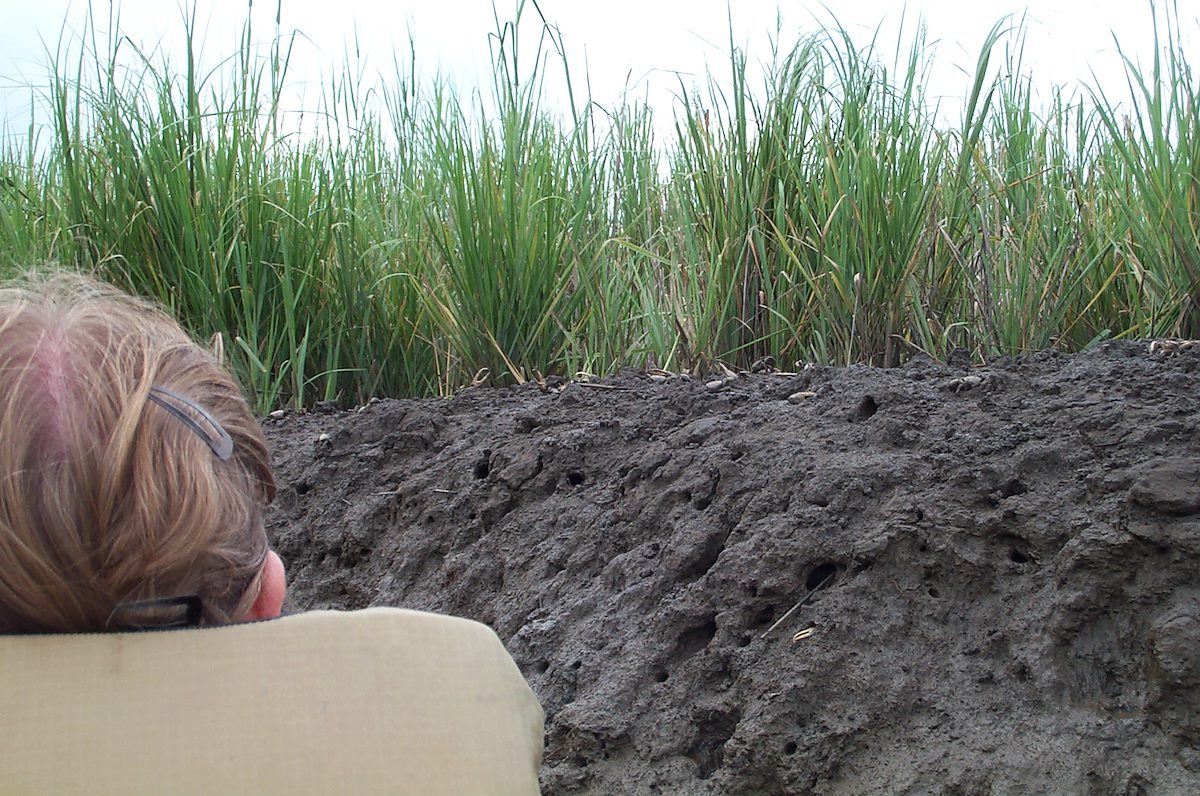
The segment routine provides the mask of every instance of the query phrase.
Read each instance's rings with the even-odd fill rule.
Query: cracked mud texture
[[[281,488],[269,528],[289,567],[291,610],[389,605],[464,615],[494,627],[545,707],[547,737],[542,783],[545,793],[1018,794],[1022,793],[1177,794],[1200,792],[1200,349],[1154,358],[1143,343],[1110,343],[1083,355],[1043,353],[971,369],[919,360],[897,369],[813,367],[795,375],[752,375],[712,389],[702,380],[654,381],[638,372],[544,394],[536,387],[468,390],[452,400],[387,400],[356,411],[323,410],[266,421]]]

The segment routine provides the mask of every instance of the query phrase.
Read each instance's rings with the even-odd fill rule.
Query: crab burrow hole
[[[863,421],[868,419],[878,412],[878,405],[876,399],[870,395],[865,395],[861,400],[851,415],[851,420],[856,421]]]
[[[486,479],[490,473],[491,469],[491,450],[483,450],[473,466],[473,474],[476,479],[481,480]]]
[[[806,578],[805,585],[806,589],[811,592],[819,589],[826,588],[833,583],[840,568],[836,562],[826,561],[815,565],[809,572]]]

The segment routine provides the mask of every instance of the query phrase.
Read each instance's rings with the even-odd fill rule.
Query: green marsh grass
[[[1126,62],[1126,86],[1062,88],[1039,100],[1022,65],[1022,23],[1004,20],[992,30],[964,87],[965,108],[958,124],[944,124],[925,93],[931,55],[919,31],[892,54],[872,40],[862,47],[836,26],[778,46],[761,79],[730,40],[728,66],[697,85],[680,84],[672,133],[661,139],[652,109],[634,100],[612,108],[595,105],[568,68],[567,45],[534,3],[521,2],[511,22],[496,18],[492,94],[461,94],[440,78],[421,79],[411,50],[381,87],[368,86],[351,59],[306,113],[302,134],[283,110],[294,38],[279,37],[260,47],[248,27],[224,68],[202,73],[191,20],[182,67],[140,51],[118,35],[100,43],[94,35],[52,61],[41,115],[23,137],[8,133],[0,159],[0,271],[13,272],[47,262],[88,271],[166,304],[201,339],[219,335],[224,353],[261,410],[324,400],[359,403],[373,396],[449,394],[485,373],[493,385],[645,366],[700,373],[721,365],[740,369],[769,354],[785,369],[797,361],[895,366],[918,351],[940,358],[961,347],[978,359],[1055,347],[1077,350],[1104,339],[1200,334],[1200,88],[1184,53],[1176,12],[1162,15],[1152,63]],[[547,103],[549,77],[568,87],[566,109]]]

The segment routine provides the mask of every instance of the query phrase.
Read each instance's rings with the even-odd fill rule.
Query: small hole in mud
[[[714,616],[704,623],[685,632],[680,635],[677,642],[677,653],[683,657],[691,657],[707,647],[711,643],[717,632],[717,627]]]
[[[583,472],[576,470],[571,470],[566,475],[566,481],[572,486],[581,486],[585,481],[585,476]]]
[[[294,490],[297,495],[305,495],[311,490],[311,486],[308,482],[302,481],[293,485]]]
[[[793,742],[788,742],[784,747],[784,754],[789,756],[795,754],[798,748],[797,743]]]
[[[873,416],[878,411],[878,406],[873,396],[867,395],[864,396],[855,410],[852,419],[860,421],[865,420]]]
[[[544,673],[548,671],[549,667],[549,661],[545,660],[541,660],[536,663],[535,668],[538,673]]]
[[[747,647],[751,644],[752,640],[752,635],[742,635],[737,642],[737,646],[743,648]]]
[[[473,473],[476,478],[481,480],[487,478],[490,472],[490,451],[484,451],[479,459],[473,467]]]
[[[1009,556],[1011,561],[1018,564],[1023,564],[1029,562],[1030,559],[1028,555],[1016,547],[1011,548]]]
[[[669,674],[666,670],[661,670],[656,672],[654,678],[656,683],[662,683],[666,682],[669,678]]]
[[[940,591],[935,587],[929,587],[928,592],[929,596],[936,599],[940,597]]]
[[[574,670],[576,671],[580,669],[582,664],[578,659],[570,664],[570,669]]]
[[[1017,479],[1012,479],[1003,486],[1001,492],[1003,497],[1007,498],[1026,493],[1028,489],[1024,483]]]
[[[832,583],[838,569],[837,564],[830,562],[825,562],[813,568],[807,577],[805,584],[806,588],[810,591],[825,587]]]
[[[923,521],[925,516],[923,509],[917,508],[915,512],[915,517],[917,522]]]
[[[922,553],[928,552],[928,545],[922,542],[918,547],[918,551]]]
[[[731,454],[731,460],[736,461],[743,457],[745,451],[741,450],[734,450]]]
[[[771,623],[774,619],[778,607],[773,604],[765,606],[757,611],[752,622],[753,626],[760,627]]]

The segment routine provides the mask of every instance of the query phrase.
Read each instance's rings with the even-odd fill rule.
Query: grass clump
[[[1183,51],[1176,14],[1159,20],[1155,59],[1147,69],[1128,59],[1121,97],[1099,88],[1038,103],[1021,61],[1021,27],[996,26],[982,48],[960,124],[947,130],[923,93],[930,61],[921,34],[887,66],[874,41],[861,48],[836,26],[778,48],[760,86],[753,86],[745,55],[730,42],[729,74],[681,88],[672,139],[658,142],[651,108],[634,102],[606,110],[572,94],[565,113],[546,107],[543,82],[555,71],[573,88],[561,35],[522,1],[512,21],[496,20],[493,96],[461,96],[440,79],[419,80],[412,58],[378,94],[346,76],[330,83],[309,116],[321,123],[299,135],[281,112],[293,39],[279,36],[263,49],[246,30],[229,65],[201,74],[192,19],[185,20],[189,45],[181,69],[146,55],[117,34],[53,65],[44,118],[0,155],[0,271],[50,260],[88,271],[168,305],[198,336],[220,335],[226,355],[262,409],[326,399],[353,403],[378,395],[448,394],[486,370],[493,383],[648,366],[701,372],[719,363],[741,368],[768,354],[780,362],[898,364],[918,350],[939,358],[961,346],[979,359],[1055,346],[1076,350],[1104,338],[1200,334],[1200,156],[1199,89]]]

